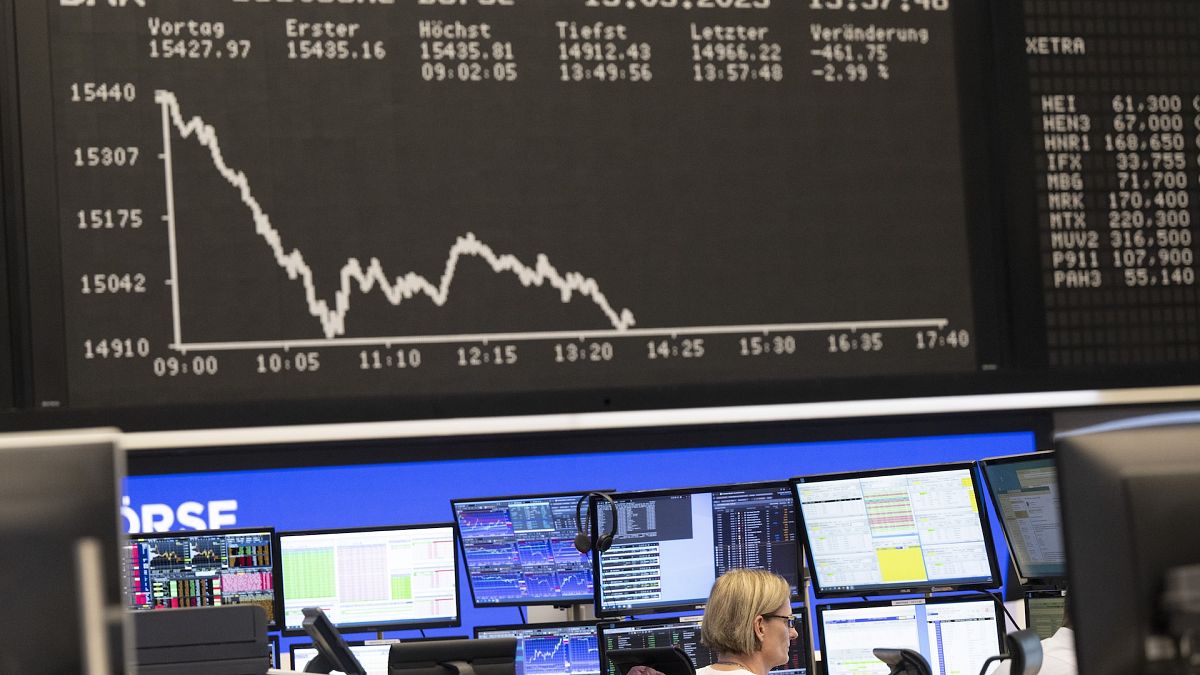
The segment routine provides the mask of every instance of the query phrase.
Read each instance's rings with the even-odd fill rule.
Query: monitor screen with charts
[[[515,663],[517,675],[600,675],[600,656],[596,624],[592,622],[575,622],[503,626],[480,626],[475,629],[476,639],[513,638],[518,640]]]
[[[1002,653],[1003,625],[1000,607],[993,600],[955,597],[921,601],[878,602],[822,605],[817,610],[820,640],[827,675],[887,675],[889,667],[872,655],[873,648],[905,648],[919,651],[931,665],[933,675],[977,674],[988,658]]]
[[[573,544],[577,533],[576,506],[582,495],[577,494],[453,500],[452,506],[475,606],[486,606],[591,603],[594,596],[591,555],[579,552]]]
[[[786,483],[778,482],[615,494],[619,525],[611,548],[595,557],[598,580],[596,596],[597,614],[604,616],[626,615],[674,608],[687,609],[703,606],[716,578],[731,568],[757,568],[771,570],[787,579],[796,598],[800,569],[793,501]],[[608,509],[603,505],[597,508],[600,532],[609,532]]]
[[[603,656],[612,650],[678,646],[689,656],[697,669],[710,665],[717,659],[715,653],[700,642],[702,617],[697,616],[633,621],[609,622],[598,624],[599,635],[602,658],[601,662],[606,675],[618,675],[616,667]],[[807,675],[808,650],[806,637],[808,633],[804,620],[804,609],[798,606],[793,611],[797,620],[795,626],[798,636],[791,644],[788,663],[773,669],[777,675]]]
[[[1045,452],[1028,455],[984,460],[980,462],[991,499],[1000,519],[1017,572],[1024,585],[1055,584],[1065,582],[1066,570],[1055,453]]]
[[[1063,624],[1065,619],[1067,598],[1062,592],[1028,592],[1024,598],[1026,627],[1035,631],[1041,639],[1046,639],[1054,635]]]
[[[388,661],[391,645],[394,641],[385,640],[383,641],[346,641],[349,648],[369,675],[388,675]],[[318,650],[310,643],[297,643],[290,646],[292,666],[291,670],[303,672],[310,661],[318,656]]]
[[[972,463],[962,463],[799,478],[793,479],[815,591],[825,596],[970,588],[993,588],[1001,585],[990,533]]]
[[[122,561],[122,570],[130,609],[141,610],[244,604],[257,604],[265,609],[270,626],[277,621],[276,559],[273,528],[259,528],[130,535]]]
[[[288,633],[299,633],[302,624],[304,607],[320,607],[341,631],[450,626],[459,624],[457,557],[453,537],[453,526],[448,524],[283,533],[279,535],[282,568],[284,628]]]

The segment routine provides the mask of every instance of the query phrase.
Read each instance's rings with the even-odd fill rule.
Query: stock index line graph
[[[309,313],[320,321],[327,342],[345,334],[345,318],[350,309],[350,300],[355,284],[363,294],[378,288],[394,306],[422,293],[436,305],[443,306],[449,301],[451,287],[459,261],[465,256],[481,257],[496,273],[512,272],[525,287],[549,284],[560,292],[561,301],[567,304],[575,294],[590,298],[601,310],[617,332],[625,332],[635,324],[634,314],[628,309],[614,310],[596,280],[577,272],[561,273],[545,255],[539,254],[534,266],[528,266],[511,254],[499,254],[469,232],[459,237],[451,248],[443,272],[437,284],[412,271],[390,280],[377,257],[372,259],[365,269],[357,258],[348,259],[340,274],[340,285],[331,308],[327,300],[319,298],[311,269],[298,248],[286,253],[281,234],[253,194],[246,174],[230,167],[225,161],[215,129],[196,116],[186,121],[175,93],[157,89],[154,100],[163,108],[163,158],[166,175],[167,207],[166,219],[170,230],[171,276],[175,347],[183,349],[179,304],[178,255],[176,240],[172,142],[172,128],[185,140],[192,137],[210,152],[213,163],[221,176],[239,191],[242,200],[252,214],[256,231],[270,247],[278,265],[286,271],[289,280],[302,280]]]
[[[390,278],[379,258],[371,258],[365,269],[359,258],[348,258],[340,270],[339,283],[331,301],[320,296],[314,277],[314,272],[299,249],[286,250],[282,234],[252,191],[248,175],[226,163],[217,130],[200,116],[187,117],[175,92],[158,88],[153,99],[161,108],[166,211],[162,219],[167,224],[169,253],[173,340],[169,348],[182,353],[208,351],[409,345],[472,342],[607,338],[612,337],[673,337],[750,333],[808,332],[922,328],[946,329],[951,320],[943,318],[695,326],[641,327],[632,310],[613,306],[596,279],[577,271],[562,272],[541,252],[531,266],[511,254],[499,253],[470,231],[458,236],[448,252],[443,272],[436,282],[412,271]],[[320,323],[324,338],[206,342],[185,342],[181,314],[173,144],[174,138],[192,140],[208,152],[215,170],[238,194],[253,222],[256,233],[270,249],[276,264],[290,279],[301,283],[309,315]],[[354,337],[346,336],[346,321],[355,289],[364,295],[378,290],[393,307],[422,295],[439,308],[451,301],[451,289],[460,262],[465,258],[480,258],[497,274],[511,273],[524,288],[549,286],[558,292],[561,303],[568,304],[576,295],[591,301],[611,327],[603,329]]]

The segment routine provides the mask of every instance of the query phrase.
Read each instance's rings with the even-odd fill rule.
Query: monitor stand
[[[527,608],[528,624],[585,621],[596,621],[594,606],[589,604],[579,604],[575,605],[555,606],[531,606]]]

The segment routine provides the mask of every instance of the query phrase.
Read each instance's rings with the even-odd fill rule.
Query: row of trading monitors
[[[128,430],[688,407],[1195,383],[1200,377],[1200,236],[1200,7],[1192,0],[902,0],[866,2],[776,0],[540,3],[82,1],[16,0],[0,7],[0,403],[12,427],[116,424]]]
[[[1000,608],[989,598],[954,596],[903,602],[858,602],[819,606],[816,611],[817,634],[827,675],[845,675],[874,672],[886,667],[872,655],[872,647],[910,648],[922,653],[939,674],[978,672],[985,660],[1003,652],[1004,621]],[[708,667],[719,657],[701,641],[703,617],[692,616],[623,621],[578,622],[475,627],[475,639],[512,638],[517,640],[516,675],[617,675],[618,671],[606,656],[613,650],[676,646],[685,652],[696,668]],[[778,675],[807,675],[812,671],[811,637],[803,607],[795,607],[796,635],[791,641],[787,662],[772,669]],[[391,645],[398,641],[354,641],[348,644],[368,673],[386,673]],[[297,643],[290,646],[292,668],[300,670],[318,653],[312,645]]]
[[[976,666],[995,653],[1004,623],[993,604],[977,598],[945,597],[917,603],[850,603],[817,609],[818,643],[823,645],[830,673],[861,673],[880,666],[870,653],[869,645],[902,646],[920,651],[942,673],[969,673],[977,670]],[[674,646],[683,650],[697,669],[716,662],[716,654],[701,642],[702,617],[693,616],[624,621],[577,622],[475,626],[474,639],[511,638],[517,640],[516,675],[617,675],[617,670],[606,657],[609,651]],[[1063,621],[1065,597],[1058,591],[1027,596],[1025,618],[1030,627],[1048,638]],[[791,641],[787,663],[772,669],[778,675],[808,675],[810,663],[808,659],[809,632],[803,607],[795,607],[797,637]],[[399,640],[347,641],[348,646],[368,674],[387,673],[391,646]],[[319,651],[312,643],[293,642],[289,647],[291,669],[302,672]],[[273,666],[280,667],[279,639],[271,636]],[[420,638],[430,640],[454,638]]]
[[[789,580],[794,600],[803,602],[806,567],[819,597],[886,595],[997,588],[1003,584],[982,493],[987,484],[1019,575],[1025,584],[1061,584],[1065,571],[1054,460],[1050,452],[983,461],[797,478],[784,482],[610,494],[615,511],[596,507],[607,502],[578,494],[453,500],[454,523],[278,533],[271,528],[133,535],[121,563],[131,608],[152,609],[239,603],[258,603],[267,611],[271,624],[293,635],[301,632],[302,607],[321,607],[340,630],[359,631],[459,625],[458,543],[476,606],[594,603],[598,617],[626,617],[702,608],[715,578],[733,568],[765,568]],[[575,536],[596,523],[601,534],[615,530],[611,547],[592,555],[575,549]],[[601,514],[617,514],[615,526]]]

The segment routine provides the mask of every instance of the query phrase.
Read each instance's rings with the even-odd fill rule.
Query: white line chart
[[[377,289],[395,306],[422,294],[439,307],[449,302],[451,288],[460,260],[465,257],[481,258],[497,273],[511,272],[524,287],[549,285],[558,291],[562,302],[569,303],[575,295],[590,299],[603,313],[616,332],[624,332],[637,323],[631,310],[613,308],[595,279],[576,271],[560,272],[544,254],[539,254],[534,265],[527,265],[513,255],[498,253],[470,232],[458,237],[449,250],[444,271],[436,283],[412,271],[390,279],[378,258],[372,258],[365,268],[357,258],[350,258],[341,269],[339,287],[335,292],[332,304],[319,296],[311,269],[300,250],[286,251],[282,236],[252,192],[247,175],[226,164],[215,129],[198,116],[185,120],[178,99],[171,91],[157,90],[154,100],[162,107],[167,197],[167,221],[170,229],[175,345],[182,344],[180,319],[171,137],[172,128],[185,140],[191,138],[209,151],[214,165],[222,177],[238,190],[241,199],[252,215],[256,231],[269,246],[278,265],[285,270],[290,280],[300,280],[303,285],[308,311],[320,321],[326,339],[333,340],[345,333],[345,320],[351,306],[351,296],[356,286],[364,294]]]
[[[299,249],[287,250],[282,234],[253,193],[248,176],[226,163],[216,129],[199,116],[186,117],[175,93],[159,89],[155,93],[155,102],[161,107],[166,208],[163,219],[168,228],[173,332],[172,350],[182,352],[394,345],[561,339],[588,339],[610,337],[711,335],[749,333],[771,334],[780,332],[857,331],[900,328],[944,328],[951,322],[945,318],[703,326],[640,327],[631,309],[614,307],[596,279],[577,271],[561,271],[542,253],[531,265],[513,255],[498,252],[469,231],[457,237],[449,249],[442,274],[434,281],[412,271],[390,278],[382,261],[374,257],[365,265],[357,258],[349,258],[340,270],[339,283],[330,300],[323,297],[315,285],[313,270]],[[260,236],[289,280],[301,283],[309,314],[320,323],[324,338],[209,342],[185,342],[182,327],[174,188],[173,141],[175,137],[195,142],[208,152],[215,170],[237,192]],[[394,307],[422,295],[439,308],[450,302],[455,275],[463,258],[480,258],[497,274],[512,274],[524,288],[551,286],[565,305],[577,297],[591,301],[611,327],[606,329],[364,337],[346,337],[346,320],[355,290],[363,294],[379,291]]]

